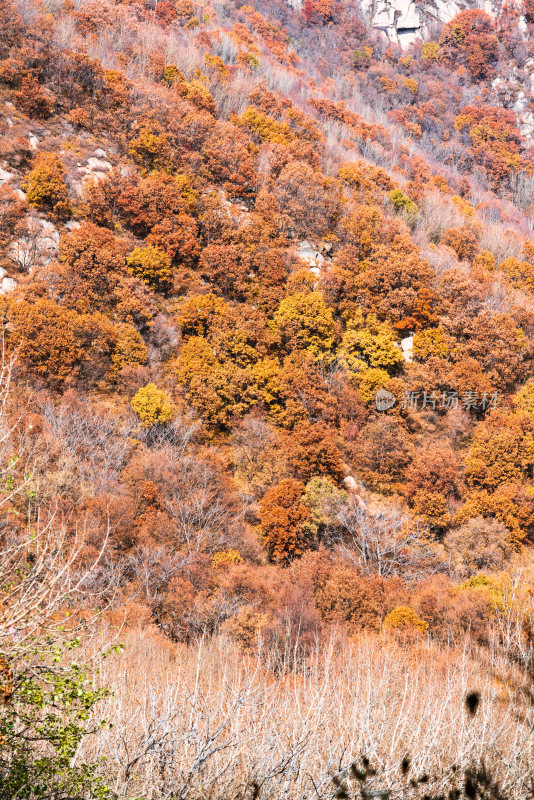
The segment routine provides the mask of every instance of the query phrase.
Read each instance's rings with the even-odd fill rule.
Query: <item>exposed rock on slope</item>
[[[397,42],[403,46],[409,46],[412,42],[423,34],[424,17],[421,4],[416,4],[415,0],[362,0],[361,7],[373,26],[383,31],[391,41]],[[458,9],[456,2],[446,2],[446,0],[437,0],[436,5],[441,7],[435,11],[443,16],[443,21],[447,21],[457,13]]]
[[[480,8],[493,16],[498,16],[504,3],[498,0],[359,0],[361,8],[371,25],[380,30],[387,36],[389,40],[398,44],[402,47],[409,47],[416,39],[426,39],[433,24],[442,25],[452,20],[460,11],[471,8]],[[288,4],[297,9],[302,7],[302,0],[288,0]],[[520,17],[520,27],[524,26],[524,18]]]

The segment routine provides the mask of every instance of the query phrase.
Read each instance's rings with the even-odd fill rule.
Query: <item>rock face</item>
[[[13,176],[11,173],[6,170],[5,170],[0,167],[0,185],[9,181],[10,181]]]
[[[431,27],[436,24],[442,25],[448,22],[461,11],[467,9],[479,8],[496,17],[504,4],[504,0],[356,0],[372,26],[382,31],[390,41],[398,44],[403,48],[409,47],[416,39],[426,39],[429,35]],[[291,7],[299,10],[302,6],[302,0],[286,0]],[[520,18],[520,28],[525,19]]]
[[[422,17],[421,5],[412,0],[362,0],[361,5],[362,9],[372,25],[385,33],[390,40],[406,47],[423,35],[422,29],[424,21]],[[457,4],[452,2],[443,4],[452,6]],[[449,18],[454,17],[454,11]]]
[[[4,295],[10,293],[15,289],[17,285],[17,281],[12,278],[8,277],[4,277],[1,282],[0,287],[0,294]]]
[[[361,7],[373,26],[383,31],[391,41],[398,43],[402,47],[407,47],[417,39],[424,39],[428,36],[430,27],[436,23],[442,25],[453,19],[460,11],[471,8],[480,8],[491,14],[499,13],[500,2],[491,0],[361,0]]]
[[[409,335],[411,336],[406,337],[401,340],[401,346],[403,358],[405,362],[411,362],[413,358],[413,349],[414,335]]]
[[[314,274],[319,275],[323,264],[324,264],[325,260],[320,248],[315,247],[306,240],[299,242],[297,254],[301,260],[303,260]]]
[[[107,173],[113,169],[112,165],[108,160],[104,150],[99,149],[95,151],[95,155],[86,159],[85,164],[78,163],[78,172],[81,176],[81,181],[75,181],[73,184],[75,190],[78,195],[82,196],[85,186],[89,183],[94,182],[98,182],[104,179]]]
[[[430,27],[436,23],[441,25],[447,23],[462,10],[480,8],[494,17],[498,15],[504,3],[499,0],[361,0],[361,7],[373,26],[382,30],[390,40],[396,42],[402,47],[407,47],[417,39],[424,39],[428,36]]]

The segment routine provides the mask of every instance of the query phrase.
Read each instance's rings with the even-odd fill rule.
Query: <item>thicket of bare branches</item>
[[[364,575],[376,575],[387,578],[401,574],[405,579],[423,574],[430,574],[443,568],[445,558],[439,545],[431,541],[427,530],[417,519],[398,508],[365,501],[355,493],[351,493],[337,516],[342,531],[339,551],[348,562],[354,564]]]
[[[115,791],[121,796],[169,799],[207,797],[217,800],[255,797],[296,800],[335,797],[334,776],[365,754],[378,772],[367,785],[391,788],[393,798],[417,797],[416,791],[408,789],[398,767],[408,753],[411,765],[410,777],[434,776],[424,791],[442,792],[453,787],[454,774],[482,761],[489,765],[506,798],[521,800],[528,796],[528,783],[534,776],[534,737],[524,698],[515,683],[520,674],[509,670],[507,682],[498,681],[490,668],[482,668],[465,649],[446,658],[431,646],[421,644],[411,651],[392,639],[363,636],[352,642],[333,636],[326,647],[312,654],[304,671],[292,671],[291,654],[287,654],[286,669],[275,674],[265,666],[264,658],[246,657],[225,638],[200,642],[195,646],[172,645],[146,631],[143,636],[128,635],[124,654],[105,663],[100,680],[114,691],[101,711],[115,726],[92,743],[86,757],[103,757]],[[481,694],[480,708],[474,719],[464,710],[464,697],[473,688]]]

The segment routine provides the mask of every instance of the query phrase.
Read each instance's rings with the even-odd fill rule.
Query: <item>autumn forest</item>
[[[357,0],[109,0],[0,0],[0,800],[112,800],[331,800],[338,798],[528,800],[534,793],[534,1],[454,8],[445,21],[434,15],[409,44],[392,41]]]

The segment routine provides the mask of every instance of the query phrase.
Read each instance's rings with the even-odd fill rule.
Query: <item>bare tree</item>
[[[95,569],[107,545],[107,536],[103,541],[100,551],[89,567],[84,569],[79,568],[82,546],[82,536],[73,538],[54,524],[55,520],[52,515],[44,526],[15,537],[6,545],[6,535],[1,549],[0,574],[0,591],[2,598],[0,609],[0,654],[9,661],[14,654],[21,659],[27,648],[31,650],[36,637],[68,630],[72,635],[78,623],[72,613],[81,597],[87,602],[86,584],[91,571]],[[61,609],[63,614],[57,615]]]
[[[84,565],[84,545],[82,532],[73,534],[57,525],[53,510],[49,509],[35,515],[33,507],[25,518],[16,505],[30,490],[32,478],[9,454],[15,443],[13,435],[22,413],[10,408],[10,386],[14,359],[7,359],[3,348],[0,363],[0,471],[4,490],[0,496],[0,725],[0,798],[30,799],[38,795],[45,800],[67,800],[74,795],[82,800],[105,790],[100,778],[79,756],[84,737],[98,729],[93,717],[95,707],[105,695],[105,689],[95,689],[88,676],[89,662],[75,663],[73,652],[80,644],[80,634],[90,626],[91,610],[88,601],[89,576],[96,567],[106,546],[107,536],[102,542],[100,551],[89,566]],[[82,598],[84,602],[83,615],[76,614]],[[97,609],[103,606],[99,595],[96,603]],[[96,647],[94,659],[103,651]]]
[[[202,424],[191,411],[177,416],[170,422],[162,424],[157,424],[148,429],[137,430],[136,435],[141,438],[155,451],[171,447],[174,459],[183,457],[198,436]]]
[[[241,514],[236,512],[220,495],[214,482],[214,474],[210,465],[195,458],[187,456],[176,461],[176,479],[167,489],[164,499],[164,505],[176,527],[177,536],[186,551],[196,551],[213,552],[228,544],[229,540],[239,532],[241,525]]]
[[[48,433],[52,436],[56,446],[56,466],[54,472],[67,491],[73,486],[78,492],[105,490],[116,479],[124,466],[131,446],[128,438],[134,428],[134,423],[93,409],[88,403],[78,400],[72,403],[65,401],[58,404],[48,400],[37,404],[44,418]]]
[[[30,471],[20,467],[18,458],[12,457],[15,433],[26,410],[10,409],[11,382],[16,356],[8,356],[3,339],[0,348],[0,478],[4,483],[4,491],[0,496],[0,616],[0,653],[9,661],[11,651],[20,657],[21,647],[45,632],[65,627],[65,617],[58,622],[57,613],[60,608],[74,606],[78,597],[84,596],[89,576],[96,568],[106,547],[108,532],[102,537],[101,548],[89,567],[81,568],[84,534],[82,529],[76,528],[74,535],[58,524],[53,508],[33,509],[27,523],[20,524],[18,516],[10,513],[18,497],[32,494],[33,477]],[[13,519],[17,519],[17,525],[13,524]]]
[[[190,556],[181,552],[170,552],[166,547],[150,547],[137,545],[125,560],[123,568],[126,574],[135,574],[137,583],[139,587],[139,593],[144,595],[144,599],[152,608],[160,601],[162,594],[175,576],[181,573],[188,562]]]
[[[339,512],[337,518],[341,528],[339,551],[345,559],[356,565],[364,574],[380,576],[386,578],[396,575],[402,575],[405,579],[435,572],[443,568],[444,560],[440,546],[431,541],[427,530],[418,519],[392,505],[378,505],[364,499],[353,492]]]

